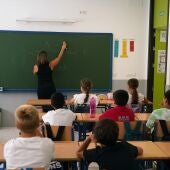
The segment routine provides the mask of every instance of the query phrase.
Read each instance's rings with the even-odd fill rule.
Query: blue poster
[[[117,58],[118,57],[119,47],[119,40],[115,40],[114,43],[114,57]]]

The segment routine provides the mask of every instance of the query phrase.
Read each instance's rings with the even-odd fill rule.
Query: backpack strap
[[[45,124],[41,124],[41,128],[42,136],[45,137]]]
[[[124,139],[127,140],[131,140],[128,138],[130,138],[132,130],[129,122],[124,122],[125,132],[125,133]]]
[[[66,126],[59,126],[57,134],[54,141],[61,141],[61,139],[63,135],[65,127]]]
[[[161,128],[163,132],[163,136],[170,136],[169,132],[168,131],[167,124],[166,126],[166,121],[164,120],[159,120],[159,122],[161,126]]]
[[[46,133],[47,131],[47,137],[53,140],[54,142],[54,139],[51,127],[49,123],[45,123]]]
[[[140,132],[141,127],[142,123],[141,121],[137,121],[136,125],[134,130]]]
[[[55,138],[53,135],[53,133],[51,127],[49,123],[46,123],[44,124],[46,129],[47,135],[47,137],[53,140],[54,141],[61,141],[61,139],[63,135],[65,127],[66,126],[60,126],[59,125],[58,130]],[[45,131],[43,127],[43,131],[42,130],[43,136],[45,136],[45,132],[44,131]]]

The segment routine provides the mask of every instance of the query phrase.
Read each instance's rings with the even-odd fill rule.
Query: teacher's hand
[[[62,48],[64,50],[65,50],[67,45],[66,41],[63,41]]]

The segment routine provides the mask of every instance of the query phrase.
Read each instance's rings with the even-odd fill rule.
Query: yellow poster
[[[122,52],[121,57],[123,58],[127,58],[128,57],[127,52],[127,39],[122,39]]]

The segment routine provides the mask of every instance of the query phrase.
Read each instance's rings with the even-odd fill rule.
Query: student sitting
[[[113,99],[115,103],[116,107],[110,109],[103,113],[99,118],[99,120],[104,119],[106,118],[111,119],[115,121],[134,121],[134,114],[132,110],[128,107],[127,106],[127,102],[129,97],[127,91],[123,90],[118,90],[113,93]]]
[[[4,148],[4,155],[6,162],[7,169],[15,169],[29,167],[48,167],[53,157],[54,153],[54,144],[50,139],[46,138],[42,138],[38,135],[40,134],[37,129],[39,126],[39,119],[38,112],[35,107],[34,107],[30,105],[22,105],[16,109],[15,116],[16,126],[20,131],[20,135],[18,138],[9,140],[5,145]]]
[[[104,169],[111,170],[115,169],[116,170],[134,170],[136,169],[135,164],[135,160],[134,160],[137,156],[142,154],[143,152],[142,148],[134,146],[124,141],[125,142],[118,142],[117,140],[119,132],[119,129],[117,123],[111,120],[107,119],[103,119],[103,120],[98,121],[95,126],[93,131],[93,135],[88,137],[79,148],[77,152],[78,157],[85,160],[89,165],[92,162],[96,162],[99,166],[100,169]],[[94,142],[96,146],[94,149],[87,149],[90,142]]]
[[[136,78],[132,78],[130,79],[129,79],[127,83],[128,87],[128,91],[129,97],[128,104],[136,104],[140,103],[140,104],[146,100],[143,94],[138,92],[137,89],[139,86],[139,82]]]
[[[72,97],[74,98],[71,98],[69,102],[70,104],[74,104],[75,106],[84,104],[88,104],[90,103],[90,99],[93,97],[94,97],[96,101],[96,106],[98,103],[98,98],[95,94],[91,94],[90,92],[92,87],[92,82],[86,79],[84,79],[80,81],[80,86],[81,92],[80,94],[76,94]]]
[[[165,92],[162,104],[163,106],[162,108],[154,110],[148,119],[147,124],[146,122],[146,126],[150,129],[151,129],[151,133],[154,129],[152,128],[154,128],[154,124],[156,120],[165,120],[169,121],[170,119],[170,90],[169,90]]]
[[[45,123],[49,123],[50,125],[57,126],[71,126],[76,117],[76,114],[72,112],[72,111],[68,109],[64,109],[63,107],[65,103],[65,101],[64,97],[62,93],[54,93],[51,98],[51,104],[54,109],[55,110],[48,111],[44,116],[43,114],[42,119]]]

